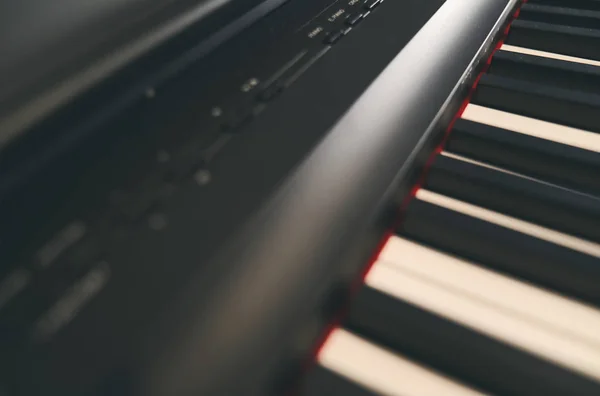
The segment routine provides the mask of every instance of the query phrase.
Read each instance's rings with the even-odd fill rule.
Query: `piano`
[[[23,0],[10,9],[1,6],[0,113],[0,396],[75,396],[297,395],[301,396],[580,395],[600,395],[600,0],[211,0],[79,2]]]

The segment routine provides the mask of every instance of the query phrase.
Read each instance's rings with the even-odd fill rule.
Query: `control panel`
[[[73,372],[69,390],[109,379],[95,377],[131,364],[129,351],[111,346],[134,344],[139,330],[189,269],[178,268],[178,252],[165,252],[162,257],[150,256],[151,247],[172,237],[160,237],[175,226],[166,208],[190,203],[192,199],[179,194],[192,186],[202,194],[203,211],[220,204],[219,195],[208,190],[222,184],[218,171],[223,153],[245,137],[261,118],[277,117],[272,113],[291,91],[302,85],[311,69],[335,54],[345,42],[368,26],[369,20],[393,6],[398,15],[399,0],[290,0],[224,44],[179,72],[145,86],[142,94],[126,112],[117,115],[99,129],[98,135],[112,137],[73,151],[67,160],[58,163],[50,174],[55,175],[5,202],[0,209],[0,351],[0,395],[43,394],[47,386],[63,389],[65,372]],[[399,38],[392,44],[371,73],[378,73],[403,45]],[[417,30],[444,0],[432,0],[422,22],[414,23]],[[177,238],[206,239],[186,228]],[[89,350],[63,348],[71,340],[77,345],[89,345]],[[93,365],[77,364],[83,355],[94,356]],[[102,346],[87,342],[82,334],[102,340]],[[111,322],[119,323],[119,331],[104,322],[109,314]],[[57,361],[65,362],[66,369],[51,363]],[[349,105],[359,92],[348,95]],[[363,49],[356,48],[354,54],[359,57]],[[103,332],[101,337],[93,336],[94,332]]]

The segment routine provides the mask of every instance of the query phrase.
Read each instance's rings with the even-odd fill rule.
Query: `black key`
[[[577,57],[595,60],[600,60],[600,30],[589,29],[535,22],[517,19],[512,25],[506,41],[507,44]]]
[[[366,0],[364,5],[363,8],[370,11],[371,10],[372,10],[378,6],[380,4],[381,0]]]
[[[363,14],[362,13],[358,13],[356,14],[352,14],[347,17],[345,21],[345,23],[349,26],[354,26],[359,23],[362,19],[363,18]]]
[[[593,10],[600,11],[600,0],[529,0],[528,4],[541,4],[545,5],[558,6],[588,10]]]
[[[476,104],[530,117],[586,130],[600,132],[600,118],[597,114],[600,110],[600,95],[586,93],[541,85],[504,77],[486,74],[481,79],[472,101]]]
[[[357,334],[402,353],[450,375],[494,394],[534,395],[594,394],[600,391],[597,384],[541,359],[435,315],[369,287],[363,287],[351,307],[346,327]]]
[[[594,257],[481,220],[416,199],[409,207],[402,224],[398,230],[399,234],[434,247],[468,259],[504,273],[536,283],[558,291],[596,304],[600,303],[600,260]]]
[[[600,242],[600,199],[541,182],[440,155],[436,159],[428,175],[425,187],[430,190],[471,203],[567,233]]]
[[[326,37],[324,41],[324,43],[329,44],[333,44],[343,37],[344,33],[344,31],[340,30],[341,31],[336,31],[329,33]]]
[[[523,20],[568,26],[593,29],[600,29],[600,12],[569,8],[551,6],[532,4],[524,4],[521,9],[519,19]]]
[[[446,147],[448,151],[498,166],[546,181],[588,193],[600,195],[600,180],[597,176],[600,171],[600,153],[589,151],[499,128],[462,119],[458,119]]]
[[[359,385],[350,381],[331,371],[321,366],[317,366],[313,368],[304,381],[300,395],[303,396],[362,396],[374,396],[375,394],[363,388]]]
[[[600,68],[595,66],[517,53],[508,51],[498,51],[494,56],[488,73],[494,75],[503,76],[526,81],[532,83],[537,83],[555,87],[587,92],[592,93],[600,93]]]

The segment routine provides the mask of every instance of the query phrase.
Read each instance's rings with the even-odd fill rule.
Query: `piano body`
[[[143,395],[153,396],[224,395],[600,395],[600,44],[600,0],[207,0],[159,2],[122,0],[92,6],[83,2],[26,0],[2,14],[0,127],[0,396]]]

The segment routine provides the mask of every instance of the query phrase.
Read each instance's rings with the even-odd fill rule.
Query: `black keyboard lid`
[[[95,84],[136,58],[192,25],[202,22],[203,26],[197,37],[200,41],[208,38],[221,28],[240,18],[258,5],[281,0],[123,0],[97,1],[61,0],[21,0],[0,2],[0,103],[0,148],[28,127],[66,102],[74,96]]]

